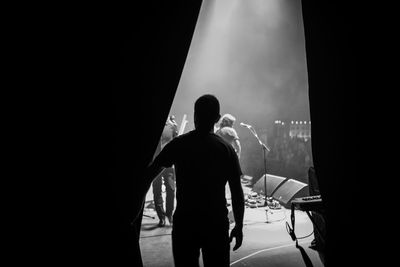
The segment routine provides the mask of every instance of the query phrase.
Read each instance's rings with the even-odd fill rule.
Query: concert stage
[[[301,267],[305,266],[300,250],[295,247],[295,243],[291,238],[286,229],[286,222],[290,223],[290,209],[283,208],[268,212],[268,218],[266,215],[265,207],[253,208],[247,207],[245,211],[244,224],[244,238],[242,246],[236,252],[231,251],[231,266],[270,266]],[[143,217],[140,243],[142,255],[143,263],[145,267],[161,267],[174,266],[173,262],[171,244],[171,233],[172,227],[167,223],[165,227],[161,228],[157,227],[158,219],[154,210],[150,208],[145,210],[144,214],[155,217],[154,219],[147,217]],[[296,220],[295,229],[295,233],[298,238],[309,236],[303,239],[299,239],[299,245],[303,247],[311,260],[314,267],[322,267],[323,265],[317,251],[308,248],[314,238],[313,231],[313,225],[306,213],[295,209],[295,216]]]

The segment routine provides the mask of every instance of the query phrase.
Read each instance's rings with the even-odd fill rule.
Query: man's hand
[[[234,237],[236,239],[236,243],[233,249],[234,252],[236,250],[242,245],[243,237],[242,227],[239,227],[235,226],[232,230],[230,234],[229,240],[230,242],[231,243]]]

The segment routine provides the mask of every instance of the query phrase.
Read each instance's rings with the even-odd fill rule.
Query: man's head
[[[233,115],[229,114],[224,114],[221,119],[220,124],[221,129],[223,127],[233,127],[233,125],[236,120],[236,119]]]
[[[194,108],[194,123],[196,129],[201,130],[209,131],[213,129],[214,125],[220,118],[220,107],[218,99],[213,95],[207,94],[198,98],[195,103]]]

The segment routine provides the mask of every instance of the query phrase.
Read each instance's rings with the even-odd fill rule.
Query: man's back
[[[212,133],[207,133],[196,131],[192,131],[176,138],[165,147],[160,158],[161,162],[168,166],[174,163],[176,170],[176,179],[177,191],[176,193],[177,205],[174,217],[176,223],[186,219],[191,220],[194,215],[198,221],[207,214],[207,221],[211,215],[213,220],[224,222],[227,220],[227,212],[225,194],[225,186],[228,180],[241,175],[240,164],[233,148],[220,137]]]
[[[161,152],[148,167],[141,188],[146,189],[151,181],[165,168],[175,165],[177,190],[177,205],[175,213],[172,234],[172,247],[175,266],[197,266],[201,249],[204,266],[212,266],[229,267],[230,243],[235,237],[236,243],[232,250],[238,249],[242,245],[243,235],[244,198],[240,181],[241,171],[238,158],[233,147],[220,137],[212,133],[214,126],[220,118],[220,108],[218,99],[214,95],[207,94],[198,98],[194,105],[194,122],[196,130],[175,138],[167,144]],[[235,226],[229,233],[229,222],[227,216],[225,193],[226,181],[230,187]],[[141,194],[141,198],[145,199],[145,190]]]

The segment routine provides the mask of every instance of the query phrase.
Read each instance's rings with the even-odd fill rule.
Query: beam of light
[[[170,111],[179,121],[185,113],[188,120],[186,132],[194,129],[193,118],[193,106],[196,99],[202,94],[209,93],[216,95],[219,99],[221,104],[221,115],[225,113],[233,114],[236,118],[238,123],[245,122],[260,130],[260,134],[270,135],[274,121],[278,119],[284,122],[309,120],[308,84],[305,51],[305,42],[300,0],[204,0],[202,6],[188,55],[174,101]],[[240,138],[243,142],[241,162],[244,171],[250,170],[260,163],[255,162],[254,156],[262,157],[252,136],[242,127],[236,127]]]
[[[286,0],[253,0],[249,1],[231,0],[216,0],[203,3],[187,60],[171,111],[178,115],[188,113],[188,119],[192,118],[193,103],[198,96],[205,93],[213,93],[221,100],[222,113],[229,112],[236,115],[239,121],[251,121],[264,126],[276,117],[285,118],[308,119],[309,113],[307,90],[308,86],[306,68],[303,27],[301,17],[300,1]]]

